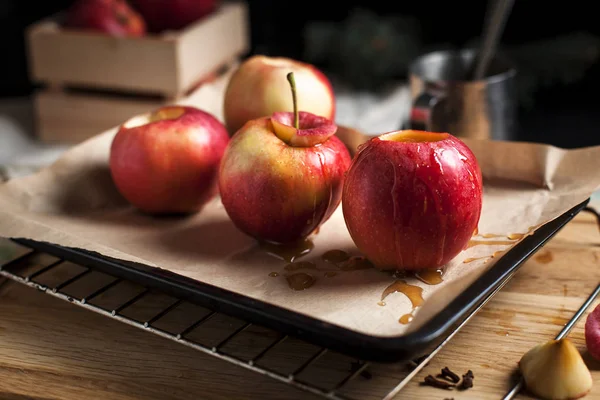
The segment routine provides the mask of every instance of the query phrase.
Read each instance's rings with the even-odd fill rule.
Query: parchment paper
[[[115,128],[70,149],[54,164],[32,175],[11,180],[0,186],[0,236],[8,238],[26,238],[94,251],[113,258],[137,262],[164,269],[360,332],[377,336],[398,336],[415,329],[439,310],[499,259],[482,258],[465,264],[466,259],[491,256],[494,252],[511,248],[519,239],[506,243],[507,237],[486,238],[482,236],[473,239],[499,241],[504,244],[471,246],[446,267],[442,284],[428,285],[413,277],[405,278],[408,283],[422,287],[424,303],[413,312],[416,318],[409,324],[399,324],[399,317],[414,310],[409,299],[400,292],[392,293],[385,300],[385,306],[378,305],[383,291],[396,280],[391,274],[371,269],[338,272],[335,276],[325,277],[325,271],[305,270],[316,278],[315,285],[303,291],[291,290],[286,280],[284,266],[288,263],[259,248],[252,239],[237,230],[229,220],[217,197],[197,216],[158,218],[140,214],[125,202],[112,183],[107,164],[109,149]],[[475,153],[483,170],[485,187],[483,213],[478,233],[502,235],[530,232],[586,199],[600,187],[600,147],[566,150],[538,144],[466,141]],[[326,250],[339,249],[360,256],[347,231],[340,206],[334,215],[313,238],[314,249],[298,261],[315,261],[320,269],[335,270],[334,266],[321,260],[321,256]],[[221,118],[220,110],[222,87],[212,86],[186,102],[206,108]]]

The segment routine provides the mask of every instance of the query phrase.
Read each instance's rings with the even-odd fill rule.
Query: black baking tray
[[[514,246],[487,271],[417,330],[398,337],[380,337],[368,335],[298,313],[161,269],[139,264],[109,258],[97,253],[26,239],[12,239],[22,245],[76,263],[90,267],[121,278],[133,281],[219,312],[252,322],[359,359],[378,362],[396,362],[407,360],[420,354],[437,341],[441,340],[452,327],[459,324],[473,312],[475,308],[490,297],[496,289],[510,279],[522,264],[580,212],[586,207],[591,199],[587,199],[555,219],[542,226]]]

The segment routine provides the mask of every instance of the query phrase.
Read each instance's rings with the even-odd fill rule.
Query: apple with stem
[[[335,121],[336,104],[332,86],[326,75],[313,65],[290,58],[255,55],[243,61],[232,75],[228,83],[224,96],[224,122],[231,136],[248,121],[263,117],[269,117],[275,112],[286,112],[292,108],[292,99],[287,95],[289,84],[286,78],[287,72],[294,72],[294,78],[298,84],[298,108],[303,111]]]
[[[441,267],[450,261],[466,247],[478,225],[482,208],[483,188],[481,169],[475,156],[465,143],[452,134],[407,130],[387,133],[370,139],[360,147],[348,171],[343,192],[342,208],[348,230],[357,247],[377,268],[395,270],[417,270]]]
[[[188,214],[200,211],[204,205],[218,194],[218,170],[229,136],[223,124],[211,114],[195,107],[174,105],[161,107],[153,112],[133,117],[120,126],[111,144],[109,163],[113,180],[119,192],[133,205],[143,212],[150,214]]]
[[[299,110],[294,72],[289,72],[286,77],[291,88],[293,112],[282,111],[248,121],[231,138],[222,160],[219,177],[219,186],[222,203],[231,220],[240,230],[260,241],[282,244],[288,244],[304,240],[329,219],[341,202],[342,189],[345,174],[351,162],[351,157],[346,147],[335,135],[337,126],[327,118]]]

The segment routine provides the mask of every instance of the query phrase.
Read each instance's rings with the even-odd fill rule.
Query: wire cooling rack
[[[15,244],[19,251],[15,257],[0,267],[0,276],[35,289],[78,306],[181,344],[211,356],[327,399],[349,400],[367,398],[390,400],[395,398],[398,394],[441,349],[501,287],[499,287],[466,318],[428,352],[416,360],[396,365],[371,363],[353,359],[329,350],[311,345],[296,338],[274,332],[242,320],[236,320],[222,314],[93,269]],[[294,350],[294,354],[303,354],[302,359],[296,359],[288,354],[283,358],[290,362],[283,363],[274,354],[284,352],[286,346]],[[190,307],[196,308],[192,313]]]

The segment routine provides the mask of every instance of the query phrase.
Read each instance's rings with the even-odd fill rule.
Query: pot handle
[[[426,131],[433,131],[432,120],[433,113],[435,108],[444,98],[443,94],[436,94],[426,91],[419,95],[412,103],[408,123],[410,129]]]

